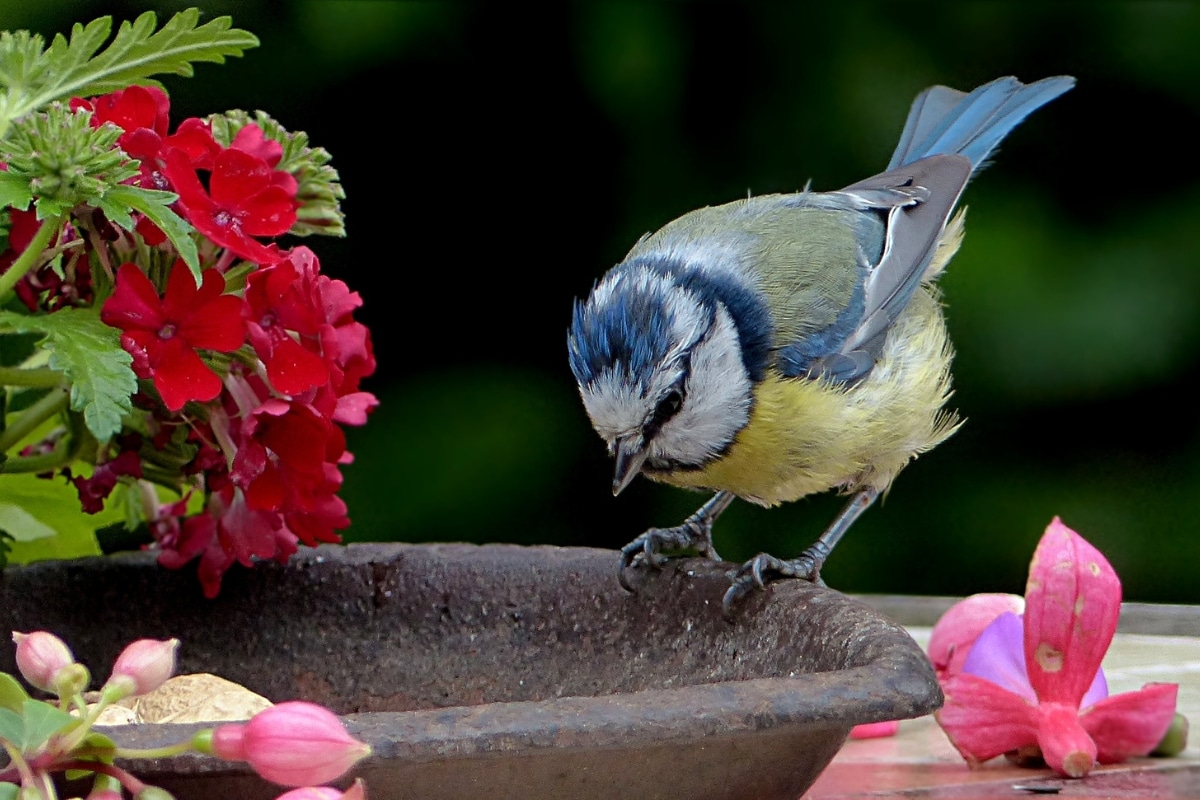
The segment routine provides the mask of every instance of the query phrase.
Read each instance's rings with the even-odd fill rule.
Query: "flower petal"
[[[1015,613],[1007,612],[999,616],[979,634],[963,662],[961,671],[990,681],[1022,697],[1032,703],[1037,703],[1037,697],[1027,675],[1024,651],[1024,628],[1022,618]]]
[[[959,753],[970,762],[981,762],[1002,754],[1037,742],[1037,717],[1035,707],[1023,698],[990,681],[970,674],[961,673],[944,683],[942,687],[946,698],[944,706],[935,714],[935,718]]]
[[[168,409],[173,412],[179,411],[189,400],[205,401],[213,399],[220,393],[222,386],[221,380],[179,336],[164,342],[158,361],[154,365],[154,384]]]
[[[1056,517],[1048,527],[1032,559],[1026,592],[1025,635],[1025,656],[1030,681],[1041,702],[1060,702],[1077,707],[1094,680],[1117,626],[1121,600],[1121,586],[1115,572],[1101,553]]]
[[[1073,778],[1081,778],[1091,771],[1096,762],[1097,748],[1092,739],[1080,724],[1078,710],[1073,704],[1057,703],[1042,703],[1037,708],[1038,726],[1037,742],[1046,764],[1062,775]]]
[[[124,263],[118,270],[114,292],[106,301],[101,312],[101,320],[111,326],[127,331],[134,329],[148,330],[157,332],[164,322],[163,308],[156,289],[147,276],[133,263]]]
[[[1110,696],[1084,711],[1080,716],[1081,723],[1095,741],[1100,763],[1114,763],[1133,756],[1147,755],[1162,739],[1175,716],[1178,684],[1150,683],[1140,690]]]
[[[946,679],[960,672],[972,645],[983,630],[1002,614],[1009,611],[1019,614],[1024,611],[1024,599],[1018,595],[999,593],[982,593],[969,596],[956,603],[941,616],[932,630],[927,651],[940,679]]]

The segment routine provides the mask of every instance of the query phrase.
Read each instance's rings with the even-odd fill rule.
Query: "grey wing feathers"
[[[864,280],[864,299],[861,319],[839,350],[809,365],[808,374],[851,383],[869,373],[880,351],[889,328],[909,303],[936,248],[947,220],[971,174],[971,162],[963,156],[943,155],[930,157],[862,181],[832,195],[840,195],[864,206],[887,211],[888,223],[883,253],[877,265],[869,270]]]

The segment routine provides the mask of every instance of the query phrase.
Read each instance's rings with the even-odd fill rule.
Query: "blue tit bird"
[[[837,191],[765,195],[692,211],[639,240],[575,307],[568,335],[569,361],[589,418],[615,458],[614,495],[640,474],[673,485],[716,494],[678,527],[649,529],[622,549],[618,576],[628,590],[628,572],[639,565],[662,566],[668,554],[694,553],[718,560],[712,541],[712,523],[736,496],[767,507],[833,489],[851,496],[845,508],[813,545],[791,561],[760,553],[735,572],[723,602],[727,614],[737,599],[779,577],[819,580],[820,569],[843,534],[913,458],[943,442],[960,424],[949,410],[951,351],[935,281],[961,244],[965,209],[952,216],[964,187],[999,142],[1027,115],[1073,87],[1074,78],[1062,75],[1027,84],[1006,76],[966,93],[936,85],[917,95],[887,171]]]

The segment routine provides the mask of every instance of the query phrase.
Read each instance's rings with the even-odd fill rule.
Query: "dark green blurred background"
[[[841,3],[772,5],[569,3],[543,8],[506,3],[270,2],[200,2],[209,15],[228,14],[260,37],[263,46],[223,66],[199,65],[196,78],[169,80],[173,121],[235,107],[262,108],[332,152],[347,191],[348,239],[311,241],[327,271],[363,294],[381,368],[369,386],[383,401],[367,428],[352,431],[344,492],[354,520],[348,539],[505,541],[619,547],[647,526],[676,524],[704,498],[640,480],[617,500],[610,495],[610,464],[579,403],[566,364],[564,338],[572,303],[643,233],[694,207],[765,192],[839,188],[884,168],[915,93],[934,82],[966,89],[1006,73],[1028,80],[1069,72],[1080,85],[1020,126],[967,193],[969,235],[943,282],[957,356],[955,405],[969,421],[957,436],[903,472],[884,503],[858,522],[823,574],[843,590],[933,594],[1023,590],[1029,557],[1045,525],[1057,514],[1110,556],[1130,599],[1200,603],[1200,428],[1195,387],[1200,365],[1200,5],[1179,3]],[[717,526],[717,548],[732,561],[764,551],[793,556],[830,522],[842,499],[813,497],[771,511],[736,503]],[[164,16],[188,3],[0,2],[0,26],[52,34],[105,12],[125,20],[150,7]]]

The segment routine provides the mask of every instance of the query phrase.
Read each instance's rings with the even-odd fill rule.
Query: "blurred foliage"
[[[846,590],[937,594],[1022,590],[1029,557],[1045,525],[1056,513],[1111,557],[1130,599],[1200,603],[1200,429],[1193,386],[1200,375],[1200,161],[1193,157],[1200,107],[1200,6],[1188,3],[826,3],[822,4],[578,3],[552,5],[230,0],[201,4],[208,15],[228,13],[264,43],[245,58],[170,82],[174,119],[237,107],[265,110],[330,151],[346,185],[347,240],[319,243],[322,264],[364,295],[381,367],[371,386],[384,401],[368,427],[352,432],[346,487],[355,539],[511,541],[616,547],[650,525],[675,524],[703,498],[641,481],[614,501],[606,455],[578,403],[566,364],[564,338],[571,303],[643,233],[696,206],[774,191],[837,188],[879,171],[888,159],[913,96],[933,82],[967,89],[998,76],[1076,75],[1080,85],[1019,127],[970,189],[967,242],[942,283],[957,351],[955,404],[969,422],[955,438],[909,467],[884,503],[857,523],[824,572],[830,584]],[[736,503],[716,528],[722,555],[738,561],[764,549],[786,557],[801,550],[836,514],[841,498],[816,496],[771,511]],[[150,7],[169,14],[185,3],[59,1],[0,4],[0,26],[53,34],[104,12],[127,19]]]

